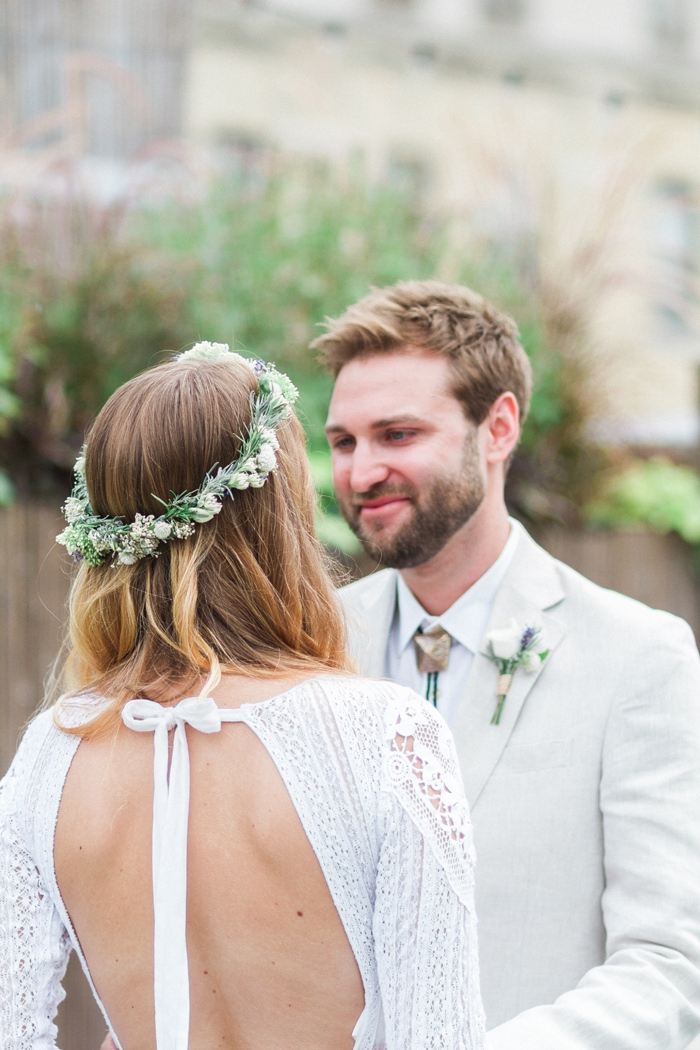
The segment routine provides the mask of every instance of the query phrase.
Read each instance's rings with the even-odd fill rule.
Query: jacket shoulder
[[[384,569],[357,580],[339,589],[338,596],[346,609],[351,610],[360,607],[384,594],[387,590],[395,585],[397,573],[395,569]]]

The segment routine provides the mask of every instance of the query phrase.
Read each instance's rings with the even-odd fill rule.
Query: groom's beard
[[[454,474],[437,476],[428,487],[420,491],[406,482],[402,485],[380,484],[348,501],[338,500],[340,510],[367,553],[385,566],[400,569],[412,568],[428,561],[441,550],[452,536],[472,517],[484,499],[485,485],[478,463],[476,434],[468,437],[460,470]],[[390,533],[381,527],[374,531],[366,529],[361,520],[361,505],[363,500],[373,500],[394,494],[409,499],[413,507],[411,518],[405,525]]]

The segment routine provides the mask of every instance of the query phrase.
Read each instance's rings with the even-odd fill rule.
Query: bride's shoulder
[[[339,695],[351,697],[356,700],[379,704],[384,706],[393,705],[418,704],[430,711],[435,711],[433,707],[410,688],[385,678],[371,678],[358,675],[344,675],[328,674],[314,681],[322,683],[325,689],[332,689]]]
[[[379,720],[384,725],[392,725],[402,718],[409,717],[419,721],[428,723],[442,720],[435,708],[409,688],[384,679],[374,679],[348,675],[327,675],[314,681],[330,704],[337,708],[342,708],[355,720],[360,721],[367,718]]]
[[[93,718],[100,708],[106,701],[102,698],[90,696],[63,698],[53,705],[40,710],[27,724],[13,762],[15,775],[19,768],[25,768],[36,760],[47,761],[46,750],[50,756],[60,750],[59,743],[66,744],[69,748],[78,746],[79,737],[62,732],[62,728],[74,728]]]

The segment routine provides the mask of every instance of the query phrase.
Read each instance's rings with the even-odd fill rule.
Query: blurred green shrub
[[[633,461],[613,476],[598,497],[585,508],[585,519],[592,525],[618,529],[646,526],[662,534],[675,532],[692,545],[700,543],[700,477],[691,467],[676,464],[664,457],[657,456],[647,460]]]
[[[606,463],[604,455],[586,436],[587,406],[576,348],[583,326],[574,309],[543,289],[533,255],[511,263],[465,235],[462,220],[428,214],[407,194],[370,184],[359,174],[333,175],[317,165],[280,164],[274,174],[252,178],[221,178],[201,200],[99,209],[80,199],[46,205],[6,202],[0,241],[0,470],[0,501],[11,498],[12,484],[22,493],[62,493],[70,486],[70,469],[86,427],[112,391],[129,376],[200,339],[220,340],[273,361],[291,374],[301,391],[299,410],[308,434],[310,456],[320,500],[320,525],[325,542],[351,554],[358,544],[336,511],[323,425],[332,383],[311,357],[307,347],[325,316],[337,315],[372,286],[431,276],[474,285],[516,317],[537,378],[531,412],[509,476],[507,496],[514,513],[530,521],[577,522]]]
[[[316,524],[320,539],[325,545],[349,555],[359,554],[361,549],[359,542],[337,510],[334,494],[330,456],[326,450],[309,450],[308,454],[312,475],[319,501]]]
[[[349,554],[357,553],[359,544],[338,513],[331,482],[329,453],[323,429],[332,385],[331,378],[321,371],[307,348],[325,317],[337,315],[374,285],[390,284],[404,278],[427,278],[438,272],[445,241],[445,228],[417,210],[407,195],[369,184],[358,173],[341,179],[322,167],[289,165],[276,174],[252,184],[235,177],[219,181],[201,204],[188,208],[168,204],[136,216],[137,232],[167,257],[178,272],[187,271],[187,315],[192,339],[220,340],[274,362],[290,374],[302,393],[297,409],[304,423],[320,498],[319,529],[324,542]]]
[[[72,466],[86,428],[102,404],[120,384],[155,361],[163,351],[176,349],[188,341],[190,332],[176,270],[159,258],[152,245],[124,233],[124,215],[121,209],[96,209],[82,199],[57,202],[50,208],[39,205],[23,207],[18,220],[6,215],[4,234],[0,241],[0,463],[6,476],[21,493],[54,493],[69,488]]]

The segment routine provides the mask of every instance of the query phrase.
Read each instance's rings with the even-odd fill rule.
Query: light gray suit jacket
[[[499,727],[491,725],[498,669],[485,655],[477,653],[453,728],[475,829],[482,987],[489,1028],[487,1050],[683,1050],[700,1030],[700,662],[692,634],[685,622],[595,585],[549,555],[524,534],[495,600],[487,630],[507,626],[513,616],[521,626],[541,625],[543,644],[552,651],[534,676],[516,672]],[[340,591],[347,614],[353,653],[363,674],[381,677],[396,594],[396,572],[385,569]]]

